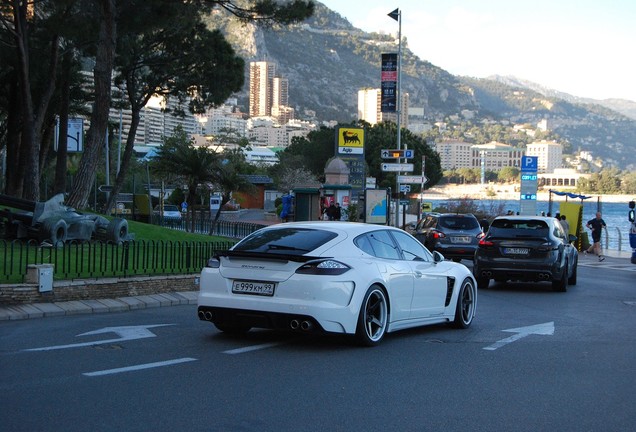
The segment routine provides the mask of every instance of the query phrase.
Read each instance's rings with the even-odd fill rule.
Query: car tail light
[[[486,240],[482,238],[478,243],[479,247],[493,247],[494,245],[494,243],[492,241]]]
[[[542,251],[547,251],[559,249],[556,247],[552,244],[553,243],[547,242],[542,244],[537,248],[537,250]]]
[[[340,275],[345,273],[351,269],[349,266],[338,261],[330,259],[325,260],[309,262],[303,265],[295,271],[298,274],[323,275]]]
[[[447,236],[442,232],[437,231],[433,230],[432,232],[431,230],[432,236],[432,237],[436,239],[441,238],[443,238]]]

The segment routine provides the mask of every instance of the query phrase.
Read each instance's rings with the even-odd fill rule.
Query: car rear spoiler
[[[325,259],[325,257],[319,257],[304,255],[286,254],[267,252],[258,252],[240,251],[226,250],[224,251],[220,251],[215,254],[216,258],[222,257],[237,258],[252,258],[268,260],[301,262],[302,263],[318,259]]]

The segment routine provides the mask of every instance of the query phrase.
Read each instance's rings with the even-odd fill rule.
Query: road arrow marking
[[[76,336],[84,336],[108,333],[115,333],[120,337],[113,339],[103,340],[72,344],[27,349],[23,351],[46,351],[73,348],[98,345],[117,342],[153,337],[157,337],[155,334],[148,330],[150,328],[175,325],[173,324],[160,324],[156,325],[128,326],[113,327],[109,327],[89,332],[83,333]]]
[[[540,335],[554,335],[554,322],[550,322],[546,323],[531,326],[502,330],[503,331],[517,334],[501,340],[487,347],[483,348],[485,350],[489,350],[493,351],[503,346],[533,334]]]

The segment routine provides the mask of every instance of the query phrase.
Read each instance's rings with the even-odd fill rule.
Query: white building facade
[[[563,158],[562,149],[562,145],[553,141],[548,141],[542,140],[527,145],[526,154],[528,156],[536,156],[538,163],[538,173],[553,173],[557,169],[562,168],[562,162]]]

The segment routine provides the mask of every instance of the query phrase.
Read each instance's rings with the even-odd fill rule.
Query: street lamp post
[[[401,90],[401,12],[398,7],[387,15],[398,22],[398,56],[397,77],[396,112],[397,120],[396,118],[397,134],[397,149],[401,151],[401,115],[402,111]],[[395,221],[395,226],[399,227],[399,204],[400,190],[399,175],[399,171],[396,175],[396,193],[398,198],[396,202]],[[398,163],[402,163],[402,160],[398,158]]]

